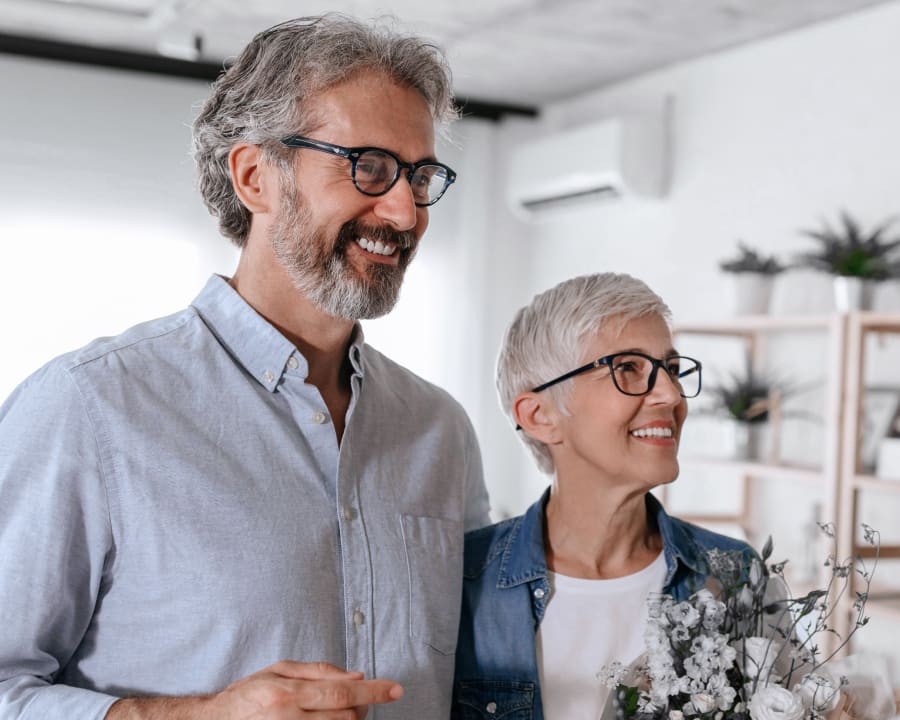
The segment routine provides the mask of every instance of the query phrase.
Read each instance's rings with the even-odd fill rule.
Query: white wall
[[[229,272],[236,254],[217,232],[194,188],[192,161],[188,154],[192,105],[207,92],[204,83],[0,56],[0,97],[4,98],[0,126],[0,331],[6,351],[0,357],[0,396],[5,397],[21,379],[56,354],[76,347],[97,336],[115,333],[136,322],[185,307],[211,272]]]
[[[520,122],[505,129],[504,148],[527,146],[527,139],[610,116],[659,109],[668,97],[673,100],[671,192],[662,200],[625,199],[588,204],[525,226],[506,211],[495,220],[493,245],[503,257],[513,254],[529,258],[518,284],[492,287],[499,314],[487,321],[495,327],[512,315],[507,308],[527,302],[532,295],[576,274],[611,270],[629,272],[647,281],[671,306],[678,321],[726,318],[734,312],[728,279],[717,267],[720,260],[734,254],[737,238],[787,259],[814,244],[797,233],[846,208],[869,226],[900,212],[900,82],[900,2],[893,2],[835,21],[679,65],[548,107],[539,121],[523,128]],[[803,563],[813,503],[822,499],[816,487],[761,484],[756,495],[758,515],[775,537],[777,554]],[[511,433],[499,417],[484,417],[483,436],[495,505],[508,512],[519,512],[536,497],[536,489],[546,482],[525,457],[498,439]],[[832,306],[830,278],[805,271],[793,271],[777,278],[772,312],[782,314],[829,312]],[[866,504],[864,520],[881,530],[887,542],[898,542],[899,495],[893,493]],[[820,345],[813,341],[796,346],[797,380],[822,379],[826,369]],[[900,311],[900,283],[884,283],[876,293],[876,309]],[[681,507],[696,508],[703,497],[729,480],[722,476],[682,497]],[[900,385],[897,362],[882,364],[876,381]],[[896,563],[882,563],[879,579],[900,580]],[[820,426],[804,438],[821,452],[823,439]],[[486,367],[496,351],[496,341],[484,359]],[[676,486],[689,483],[684,472]]]

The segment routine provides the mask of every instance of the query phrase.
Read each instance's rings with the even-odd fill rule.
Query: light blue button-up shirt
[[[341,447],[317,387],[306,383],[307,362],[294,346],[249,306],[222,278],[213,277],[190,308],[57,358],[25,381],[0,409],[0,717],[63,720],[101,719],[117,697],[139,694],[176,695],[213,692],[280,659],[324,661],[404,684],[402,700],[370,710],[370,719],[448,718],[461,591],[463,531],[488,522],[488,506],[475,435],[463,410],[451,397],[365,345],[358,327],[350,351],[352,397]]]

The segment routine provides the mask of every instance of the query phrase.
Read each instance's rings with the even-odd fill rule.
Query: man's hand
[[[346,671],[327,663],[304,663],[282,661],[238,681],[216,694],[203,697],[128,699],[117,701],[109,710],[105,720],[260,720],[297,720],[309,718],[320,720],[363,720],[369,705],[387,703],[402,698],[403,688],[391,680],[365,680],[362,673]]]

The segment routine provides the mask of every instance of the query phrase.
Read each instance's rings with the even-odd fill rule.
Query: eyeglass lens
[[[651,360],[640,355],[622,354],[614,357],[610,365],[613,378],[620,391],[632,395],[641,395],[649,392],[649,385],[654,366]],[[682,396],[688,398],[694,397],[700,392],[700,374],[698,364],[689,358],[678,356],[674,356],[664,360],[660,372],[666,372]],[[660,382],[661,378],[657,377],[655,383]]]
[[[391,187],[398,175],[400,169],[395,158],[384,152],[377,150],[366,150],[361,153],[357,159],[355,166],[354,180],[358,188],[366,194],[377,195],[384,193]],[[419,165],[414,171],[410,182],[415,202],[421,204],[429,204],[440,198],[447,186],[447,172],[443,167],[436,165]]]

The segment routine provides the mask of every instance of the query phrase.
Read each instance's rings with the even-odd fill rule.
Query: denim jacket
[[[463,599],[459,639],[457,644],[452,720],[543,720],[535,646],[535,634],[542,620],[549,592],[544,546],[544,509],[549,496],[549,489],[524,515],[467,533],[465,543]],[[655,497],[648,493],[646,499],[648,516],[655,521],[662,538],[667,571],[663,591],[678,600],[686,599],[705,584],[708,574],[706,553],[712,549],[745,551],[752,558],[756,554],[746,543],[706,530],[668,515]]]

